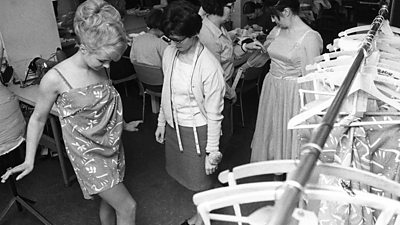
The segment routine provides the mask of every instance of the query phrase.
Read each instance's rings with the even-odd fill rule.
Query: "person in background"
[[[300,5],[298,0],[280,0],[271,10],[274,21],[277,25],[271,32],[263,46],[267,50],[266,57],[271,59],[270,69],[264,81],[260,98],[255,130],[251,146],[252,150],[251,158],[251,162],[270,160],[289,159],[296,159],[299,155],[299,143],[295,131],[287,129],[287,124],[290,118],[299,113],[300,108],[299,85],[297,82],[298,77],[305,75],[305,66],[313,62],[313,58],[321,54],[322,48],[322,40],[320,34],[312,29],[302,21],[298,14]]]
[[[145,19],[148,29],[146,33],[138,36],[133,39],[130,54],[130,58],[132,62],[136,61],[137,62],[145,64],[154,66],[161,67],[162,58],[165,48],[169,45],[161,39],[163,33],[160,29],[162,16],[163,13],[161,9],[152,9]]]
[[[168,7],[168,0],[160,0],[160,3],[152,6],[154,7],[152,8],[157,9],[162,9],[166,7],[167,5]]]
[[[270,12],[266,6],[265,8],[262,4],[253,2],[251,1],[247,1],[249,2],[244,3],[242,11],[243,13],[247,18],[247,25],[243,28],[247,29],[251,28],[256,31],[261,31],[265,34],[269,34],[269,33],[275,25],[272,21]]]
[[[153,6],[153,8],[157,8],[160,9],[164,8],[169,4],[177,0],[160,0],[160,3]],[[200,7],[200,1],[202,0],[184,0],[192,4],[192,7],[195,7],[197,11]],[[181,1],[183,0],[179,0]]]
[[[72,56],[58,64],[46,73],[40,83],[36,106],[28,124],[25,162],[9,170],[1,178],[4,183],[12,174],[20,173],[15,179],[19,180],[28,174],[33,170],[35,154],[49,113],[54,103],[58,112],[66,151],[73,167],[85,199],[92,199],[95,195],[101,198],[99,213],[101,225],[135,225],[136,203],[122,182],[124,178],[125,160],[121,136],[124,126],[122,101],[119,94],[113,86],[104,69],[109,67],[110,61],[118,61],[127,47],[127,37],[118,11],[109,4],[102,0],[87,0],[78,7],[74,20],[74,29],[78,38],[79,50]]]
[[[2,36],[0,32],[0,77],[2,82],[0,82],[0,156],[8,154],[13,150],[19,146],[25,139],[25,127],[26,123],[22,113],[20,109],[19,102],[16,96],[10,92],[3,82],[2,72],[1,69],[3,65],[7,58],[5,52]],[[0,164],[1,168],[0,173],[2,173],[8,168]],[[2,157],[5,158],[10,158],[8,157]]]
[[[121,18],[124,18],[126,14],[126,0],[105,0],[115,8],[117,9],[120,14]]]
[[[3,78],[3,74],[1,68],[6,60],[7,56],[6,56],[1,33],[0,34],[0,76],[1,80],[0,85],[0,174],[6,173],[7,169],[11,167],[15,166],[21,163],[22,161],[21,153],[23,149],[23,143],[25,139],[26,124],[25,119],[20,108],[18,97],[13,94],[7,87],[7,82],[5,82]],[[8,210],[4,209],[2,213],[6,213]],[[11,185],[11,189],[15,188],[15,186]]]
[[[234,5],[235,0],[202,0],[202,7],[205,12],[202,23],[203,24],[199,34],[200,41],[210,50],[220,63],[224,71],[224,76],[226,88],[226,92],[224,102],[224,109],[223,113],[224,117],[222,128],[221,150],[225,151],[233,132],[233,128],[230,123],[231,119],[232,102],[236,101],[236,94],[235,90],[231,88],[233,73],[234,75],[234,59],[242,56],[247,50],[260,49],[262,45],[260,42],[245,43],[242,45],[234,45],[232,37],[225,28],[223,24],[230,20],[231,15]]]
[[[171,40],[171,44],[166,48],[163,58],[163,66],[164,80],[162,92],[160,112],[158,118],[158,126],[155,133],[156,142],[165,143],[166,167],[168,174],[189,190],[196,191],[203,191],[214,187],[216,183],[216,172],[218,165],[222,158],[222,154],[219,150],[223,104],[223,97],[225,93],[225,83],[221,66],[212,53],[199,41],[198,34],[202,25],[202,21],[196,10],[188,3],[184,1],[179,1],[169,4],[165,11],[165,17],[163,21],[163,29],[167,37]],[[199,215],[195,214],[181,225],[193,224],[200,225],[202,221]]]

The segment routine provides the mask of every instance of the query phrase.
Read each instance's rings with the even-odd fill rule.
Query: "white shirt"
[[[177,113],[177,121],[179,125],[187,127],[202,126],[207,124],[207,120],[202,114],[193,94],[190,90],[191,81],[193,73],[193,65],[184,63],[177,57],[173,70],[171,80],[171,87],[173,107],[174,112]]]

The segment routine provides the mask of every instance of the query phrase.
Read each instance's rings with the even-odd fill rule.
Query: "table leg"
[[[59,160],[63,178],[65,186],[69,186],[70,184],[67,171],[66,169],[66,165],[64,157],[63,147],[60,130],[55,117],[56,116],[50,115],[49,118],[51,125],[51,127],[53,134],[55,142]]]

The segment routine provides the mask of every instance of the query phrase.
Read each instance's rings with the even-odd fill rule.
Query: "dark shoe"
[[[182,223],[180,224],[182,225],[190,225],[188,222],[188,220],[186,220]]]

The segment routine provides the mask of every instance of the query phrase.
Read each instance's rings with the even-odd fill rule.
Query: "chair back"
[[[164,78],[162,70],[160,67],[145,64],[137,62],[132,62],[135,70],[136,71],[136,75],[140,82],[141,82],[148,85],[157,86],[163,85],[163,78]]]
[[[129,77],[133,74],[135,73],[134,67],[130,61],[129,57],[123,56],[122,56],[120,60],[116,62],[112,61],[111,60],[110,67],[110,79],[114,81],[123,80]]]

